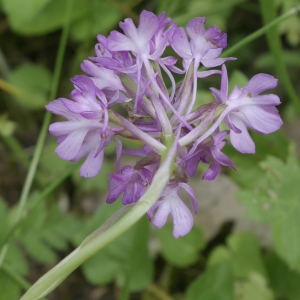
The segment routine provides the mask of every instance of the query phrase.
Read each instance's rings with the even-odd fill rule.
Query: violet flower
[[[250,128],[260,133],[264,134],[271,133],[279,129],[283,123],[275,106],[279,105],[281,103],[277,95],[272,94],[258,95],[261,93],[269,89],[276,88],[278,80],[272,76],[267,74],[258,74],[252,77],[244,88],[238,88],[237,85],[228,97],[228,79],[226,67],[223,64],[222,69],[222,74],[221,89],[218,90],[211,88],[215,98],[218,103],[224,103],[228,106],[229,112],[225,117],[225,121],[230,130],[230,139],[232,144],[239,152],[246,153],[255,153],[255,145],[246,128]]]
[[[196,199],[195,195],[191,187],[186,184],[182,183],[174,183],[167,186],[162,193],[160,197],[154,205],[148,212],[147,215],[152,224],[160,228],[164,226],[166,222],[169,215],[171,214],[173,221],[173,234],[175,238],[186,235],[192,229],[194,221],[191,213],[189,209],[184,202],[180,199],[179,195],[181,186],[188,192],[191,198],[194,212],[197,213],[198,209],[198,203]]]
[[[65,117],[67,121],[52,123],[49,128],[51,134],[58,137],[58,146],[55,151],[57,155],[66,160],[77,161],[87,155],[87,159],[80,169],[81,176],[86,177],[92,177],[97,175],[101,170],[103,159],[103,148],[107,145],[114,134],[114,131],[108,125],[105,119],[106,109],[106,99],[102,92],[96,89],[91,79],[84,76],[77,76],[72,80],[75,86],[75,90],[71,93],[71,97],[76,101],[72,101],[64,98],[60,98],[46,105],[46,108],[53,113]]]
[[[117,200],[120,195],[124,192],[122,203],[125,204],[134,203],[138,201],[144,193],[147,187],[150,183],[152,179],[152,173],[148,169],[144,168],[137,170],[130,166],[126,166],[120,170],[117,174],[107,174],[107,176],[111,178],[108,188],[109,188],[109,193],[106,202],[108,203],[112,203]]]
[[[123,193],[122,204],[136,203],[147,192],[148,186],[158,182],[155,178],[155,174],[159,174],[167,161],[168,165],[166,186],[159,198],[150,200],[153,205],[147,214],[152,223],[160,229],[166,222],[170,214],[173,220],[173,235],[177,238],[188,233],[193,225],[193,216],[186,204],[179,198],[180,191],[183,187],[191,197],[193,210],[197,214],[198,205],[194,192],[188,184],[188,174],[191,178],[195,173],[199,163],[210,164],[202,179],[214,180],[220,172],[221,166],[228,166],[235,169],[233,162],[221,151],[226,143],[225,137],[229,134],[231,142],[238,151],[245,153],[255,153],[255,146],[248,132],[249,128],[265,134],[278,130],[283,123],[275,106],[280,104],[279,98],[274,94],[260,95],[264,91],[277,86],[277,79],[267,74],[257,74],[242,88],[235,87],[232,93],[228,96],[228,81],[225,63],[236,58],[218,58],[227,44],[227,35],[214,26],[208,29],[204,27],[206,18],[202,17],[192,19],[186,26],[186,33],[162,13],[157,17],[152,12],[142,11],[137,28],[130,18],[120,23],[123,34],[113,30],[107,38],[98,34],[98,42],[95,48],[96,56],[82,62],[81,67],[89,76],[77,76],[72,80],[75,89],[70,95],[73,100],[60,98],[49,103],[46,108],[53,113],[64,117],[67,121],[52,123],[49,128],[51,134],[58,137],[58,146],[55,152],[64,160],[77,161],[86,156],[85,161],[81,167],[80,174],[85,177],[95,176],[100,172],[104,159],[104,149],[114,139],[116,146],[116,173],[109,175],[107,203],[115,202]],[[211,89],[216,101],[195,108],[199,80],[214,74],[221,74],[221,90]],[[164,57],[166,47],[172,48],[183,60],[183,70],[178,69],[176,57]],[[124,153],[139,159],[133,167],[128,165],[121,168],[121,157]],[[139,147],[122,148],[122,140],[118,136],[135,142]],[[202,65],[211,68],[222,65],[222,71],[217,69],[200,72],[198,67]],[[174,74],[184,74],[181,83],[176,85]],[[219,131],[223,119],[230,130]],[[161,181],[160,192],[166,182]]]
[[[207,171],[203,174],[202,178],[208,180],[214,180],[220,172],[221,165],[228,166],[235,169],[234,163],[224,154],[221,151],[227,141],[223,139],[229,134],[229,131],[223,131],[217,133],[205,142],[201,143],[198,148],[186,161],[186,171],[190,177],[194,176],[197,169],[199,163],[202,162],[210,165]]]

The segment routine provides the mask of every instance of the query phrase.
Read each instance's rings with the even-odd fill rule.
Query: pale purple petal
[[[76,120],[76,118],[73,113],[68,110],[65,106],[63,102],[63,100],[67,100],[64,98],[60,98],[51,102],[45,106],[47,110],[53,113],[64,117],[69,120]]]
[[[207,77],[211,75],[217,74],[221,74],[221,71],[217,70],[212,70],[208,71],[203,71],[197,72],[197,77],[199,78],[203,78]]]
[[[188,40],[185,32],[183,28],[181,27],[178,28],[177,27],[173,34],[171,44],[175,52],[181,57],[185,59],[190,59],[192,58],[192,54],[190,44]]]
[[[235,149],[242,153],[255,153],[255,145],[252,139],[249,134],[245,124],[242,120],[236,117],[233,117],[233,122],[237,128],[238,127],[241,131],[241,133],[235,133],[232,129],[230,132],[230,139],[232,144]]]
[[[159,24],[158,23],[158,17],[154,14],[151,12],[144,10],[141,13],[140,18],[140,22],[138,27],[137,30],[139,38],[142,38],[144,41],[144,43],[148,43],[158,28]],[[125,32],[126,31],[122,28],[124,31]]]
[[[222,58],[210,59],[202,59],[201,62],[205,67],[209,68],[218,66],[222,64],[227,61],[236,60],[236,58],[230,57],[226,58]]]
[[[259,95],[254,97],[253,100],[252,100],[254,104],[259,105],[266,105],[270,106],[271,105],[279,105],[281,103],[279,97],[277,95],[273,94],[268,94],[266,95]]]
[[[63,159],[68,160],[72,160],[78,153],[80,149],[84,139],[89,130],[90,129],[83,128],[85,129],[79,129],[70,133],[64,140],[56,149],[55,152],[57,155]]]
[[[251,127],[259,132],[266,134],[269,133],[276,131],[281,127],[283,123],[278,113],[274,113],[274,110],[270,111],[268,111],[268,107],[254,106],[250,106],[252,107],[241,107],[240,110],[246,117]]]
[[[221,48],[213,48],[209,50],[208,50],[206,54],[203,57],[203,59],[205,59],[209,60],[218,58],[222,52],[223,49]]]
[[[83,177],[89,178],[98,175],[101,170],[103,162],[104,154],[103,150],[102,152],[100,152],[95,158],[95,151],[91,151],[88,155],[85,161],[81,167],[80,170],[80,175]]]
[[[191,231],[194,222],[193,217],[189,209],[188,208],[181,199],[177,196],[176,200],[172,202],[171,211],[173,222],[173,234],[175,238],[178,238],[187,234]]]
[[[245,87],[248,91],[249,90],[252,95],[252,97],[256,96],[262,92],[266,91],[266,90],[275,88],[277,85],[278,80],[274,77],[270,75],[266,74],[257,74],[250,79],[248,83]]]
[[[119,32],[115,30],[113,31],[112,31],[108,37],[107,41],[107,45],[110,50],[113,51],[135,51],[136,49],[136,47],[132,40],[128,37],[123,34],[119,33]]]
[[[204,36],[205,30],[204,26],[206,21],[206,18],[204,17],[198,17],[189,21],[186,26],[186,30],[191,39],[195,41],[200,38],[198,37]]]
[[[193,189],[187,184],[182,182],[178,184],[180,185],[179,186],[183,187],[189,195],[191,197],[192,201],[192,202],[193,209],[196,215],[198,212],[198,202],[196,198],[196,196]]]

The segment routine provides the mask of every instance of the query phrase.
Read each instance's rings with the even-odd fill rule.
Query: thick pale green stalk
[[[135,224],[138,220],[142,218],[145,214],[153,205],[158,198],[170,179],[172,166],[176,155],[177,146],[178,139],[176,139],[168,153],[165,160],[156,173],[151,184],[139,201],[127,214],[111,227],[97,235],[92,234],[93,238],[88,238],[68,256],[36,282],[20,300],[37,300],[47,295],[52,291],[68,276],[85,261],[125,232]]]
[[[272,27],[274,28],[269,29],[266,34],[268,42],[269,47],[272,54],[275,68],[277,72],[279,78],[282,83],[284,88],[285,88],[286,92],[291,100],[296,111],[300,114],[300,99],[297,94],[291,82],[283,57],[283,52],[280,37],[278,32],[277,27]],[[277,15],[277,10],[275,6],[274,0],[260,0],[261,13],[263,18],[264,24],[267,24],[275,19]],[[298,11],[300,10],[300,6],[298,6]]]

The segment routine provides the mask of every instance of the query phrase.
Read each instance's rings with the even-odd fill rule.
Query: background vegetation
[[[126,16],[138,21],[139,12],[145,9],[158,13],[164,11],[181,27],[195,16],[207,16],[207,26],[215,25],[227,33],[229,49],[254,32],[299,4],[298,0],[263,0],[259,1],[235,0],[74,0],[69,28],[67,22],[66,9],[68,0],[0,0],[0,250],[0,300],[15,300],[43,274],[80,244],[87,235],[96,229],[120,207],[119,203],[108,205],[104,204],[107,191],[108,178],[105,174],[115,172],[114,147],[107,148],[106,159],[101,174],[93,179],[79,178],[78,165],[63,161],[54,154],[56,140],[46,133],[51,116],[45,112],[44,104],[58,97],[68,97],[72,87],[69,78],[82,73],[80,63],[89,56],[93,56],[97,33],[108,35]],[[256,73],[269,73],[279,78],[279,85],[275,92],[280,96],[282,104],[279,108],[285,123],[282,131],[266,136],[252,134],[258,150],[255,155],[241,155],[228,146],[226,152],[237,166],[237,172],[224,170],[224,176],[238,188],[235,197],[246,209],[245,218],[267,224],[266,234],[271,236],[269,243],[262,243],[255,230],[235,232],[235,218],[221,225],[213,235],[208,236],[204,228],[196,225],[190,234],[177,240],[171,235],[171,224],[160,230],[154,229],[145,217],[128,232],[85,263],[48,297],[48,299],[157,299],[216,300],[220,299],[259,300],[280,299],[293,300],[300,299],[300,169],[299,165],[300,127],[300,84],[300,17],[295,14],[257,39],[231,53],[239,60],[228,63],[231,85],[237,84],[241,86]],[[204,80],[199,90],[199,102],[212,101],[206,88],[219,85],[216,78]],[[206,195],[197,193],[200,203]],[[63,56],[63,46],[66,41],[66,48]]]

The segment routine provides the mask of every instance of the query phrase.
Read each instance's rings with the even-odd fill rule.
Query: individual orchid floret
[[[206,30],[204,26],[206,19],[205,17],[200,17],[190,20],[186,27],[186,30],[191,40],[189,41],[185,32],[182,27],[177,28],[172,36],[171,45],[178,55],[183,58],[184,69],[187,70],[192,60],[195,60],[195,68],[198,69],[200,63],[207,67],[213,67],[218,66],[222,64],[226,61],[234,59],[235,58],[217,58],[221,53],[223,48],[227,47],[227,35],[217,28],[213,26]]]
[[[233,162],[224,154],[221,151],[227,141],[223,139],[229,134],[229,131],[223,131],[217,133],[213,136],[209,138],[204,142],[199,145],[197,150],[186,160],[186,171],[191,178],[195,173],[198,165],[201,160],[204,163],[210,164],[208,170],[203,174],[202,178],[208,180],[214,180],[220,172],[221,165],[228,166],[235,169]]]
[[[198,204],[193,191],[189,185],[182,183],[181,184],[176,183],[172,183],[167,186],[162,193],[160,197],[153,207],[148,211],[147,215],[152,224],[160,228],[164,226],[167,220],[169,215],[171,214],[173,221],[173,234],[175,238],[186,235],[192,229],[194,221],[193,216],[189,209],[184,202],[180,199],[179,195],[180,191],[180,185],[188,192],[191,197],[192,201],[193,207],[194,212],[197,213],[198,208]]]
[[[255,145],[246,128],[250,128],[260,133],[264,134],[271,133],[278,130],[283,123],[275,106],[279,105],[281,103],[279,97],[273,94],[267,94],[261,95],[259,94],[269,89],[276,88],[278,80],[272,76],[267,74],[258,74],[252,77],[244,88],[238,88],[237,85],[228,97],[228,79],[226,67],[223,64],[222,69],[222,73],[221,90],[211,89],[218,103],[225,103],[228,107],[226,110],[227,113],[225,118],[225,122],[230,129],[230,139],[233,146],[239,151],[243,153],[255,153]]]
[[[149,43],[158,28],[159,24],[158,17],[152,13],[144,10],[140,16],[140,22],[138,27],[136,28],[131,18],[127,18],[124,22],[120,22],[119,24],[124,33],[123,35],[117,31],[112,31],[109,36],[107,42],[108,48],[112,51],[130,51],[138,56],[149,55],[150,48]]]
[[[81,176],[86,177],[92,177],[97,175],[101,170],[103,159],[103,149],[110,140],[114,133],[107,124],[108,120],[105,118],[106,112],[106,99],[102,92],[96,89],[91,79],[84,76],[76,76],[73,80],[75,90],[71,93],[71,97],[76,101],[60,98],[53,101],[45,106],[48,110],[55,114],[65,117],[67,121],[52,123],[49,128],[51,134],[58,137],[58,146],[55,151],[57,155],[66,160],[77,161],[87,155],[87,158],[80,171]]]
[[[118,199],[120,195],[124,192],[122,203],[125,204],[135,203],[139,200],[146,190],[146,188],[150,183],[152,179],[152,172],[145,168],[136,169],[130,166],[125,166],[116,174],[107,174],[107,176],[111,178],[108,188],[109,188],[109,193],[106,202],[108,203],[112,203]]]

